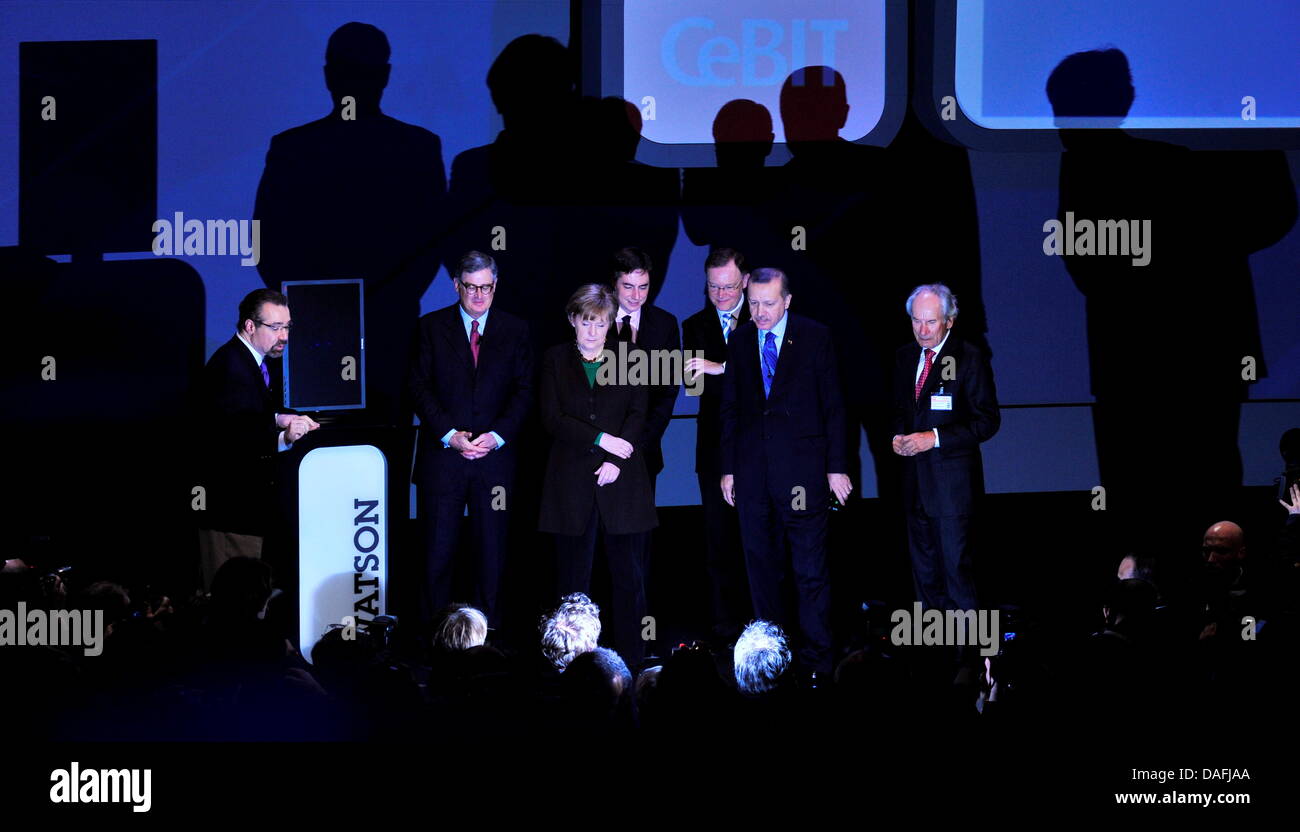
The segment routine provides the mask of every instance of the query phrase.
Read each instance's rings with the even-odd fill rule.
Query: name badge
[[[931,396],[931,410],[936,411],[950,411],[953,409],[952,400],[952,395],[935,394]]]

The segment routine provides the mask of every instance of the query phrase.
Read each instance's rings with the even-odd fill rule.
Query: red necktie
[[[479,321],[475,320],[471,323],[470,343],[470,347],[475,367],[477,367],[479,357],[480,345]]]
[[[925,353],[925,360],[923,368],[915,386],[914,401],[919,401],[919,397],[932,366],[932,358],[935,350],[926,348]]]

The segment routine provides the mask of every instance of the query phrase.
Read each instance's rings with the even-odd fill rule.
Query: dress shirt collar
[[[620,323],[625,316],[631,315],[631,325],[634,331],[640,331],[640,323],[641,313],[644,305],[633,312],[625,309],[620,304],[618,308],[616,326]]]
[[[242,332],[238,332],[237,336],[253,355],[259,367],[262,366],[265,356],[261,353],[250,343]]]
[[[779,353],[784,340],[786,328],[789,318],[788,309],[774,327],[770,330],[775,336],[774,341],[779,355]],[[758,337],[760,352],[766,339],[766,332],[762,330],[758,330]]]
[[[721,310],[715,307],[715,312],[717,313],[720,322],[725,322],[727,319],[723,317],[724,313],[735,319],[739,322],[741,312],[746,302],[745,292],[741,292],[738,301],[734,308],[730,310]]]
[[[458,303],[457,306],[466,334],[467,339],[470,337],[473,320],[478,320],[479,324],[479,333],[481,338],[485,332],[487,319],[490,313],[490,309],[485,311],[479,318],[475,319],[468,314],[462,305]]]

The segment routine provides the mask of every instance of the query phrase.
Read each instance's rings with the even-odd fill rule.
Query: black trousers
[[[710,596],[713,625],[717,632],[728,633],[748,622],[753,614],[740,537],[739,517],[736,509],[726,503],[720,488],[721,474],[717,472],[698,472],[697,477],[700,489],[705,527],[706,565],[710,586]]]
[[[756,489],[751,487],[743,500],[737,495],[741,535],[755,616],[778,623],[789,635],[794,632],[786,601],[788,575],[792,572],[797,596],[798,658],[807,670],[828,673],[832,670],[831,603],[826,551],[829,512],[826,499],[808,498],[806,508],[793,509],[791,493],[774,493],[768,488]],[[788,542],[790,555],[785,557]]]
[[[424,520],[426,542],[425,579],[423,585],[422,612],[426,621],[452,601],[453,584],[455,557],[460,535],[460,527],[467,504],[475,571],[473,604],[487,616],[490,626],[499,626],[498,599],[507,550],[509,505],[493,510],[494,487],[503,486],[507,495],[511,492],[511,482],[501,482],[502,476],[485,476],[485,468],[470,464],[450,489],[442,483],[437,494],[431,484],[421,484],[418,491],[421,516]]]
[[[645,565],[649,533],[613,534],[606,531],[597,506],[593,503],[593,511],[582,535],[556,535],[558,597],[573,592],[589,593],[599,532],[603,535],[606,557],[609,565],[613,596],[613,608],[608,613],[602,604],[602,633],[612,629],[614,646],[634,673],[637,665],[645,656],[646,642],[641,636],[643,619],[646,614]]]
[[[964,610],[978,609],[973,577],[971,551],[969,539],[970,515],[931,516],[926,514],[916,484],[907,485],[904,497],[907,523],[908,543],[916,596],[924,608]]]

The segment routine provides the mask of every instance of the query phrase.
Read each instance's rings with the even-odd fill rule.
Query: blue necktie
[[[265,386],[269,388],[270,386],[270,378],[269,371],[264,360],[260,366],[261,374],[263,378]]]
[[[763,379],[765,398],[769,396],[775,372],[778,356],[774,332],[767,331],[762,351]]]
[[[727,312],[721,313],[722,323],[722,327],[724,338],[724,342],[728,342],[731,329],[731,313]]]

